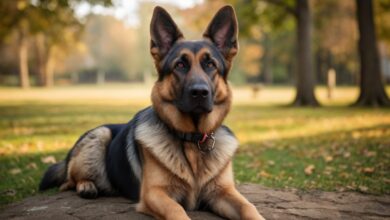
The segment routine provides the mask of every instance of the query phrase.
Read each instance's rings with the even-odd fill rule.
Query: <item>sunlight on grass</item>
[[[104,104],[107,102],[114,104],[132,103],[137,104],[148,104],[150,99],[151,86],[146,86],[138,84],[110,84],[103,86],[86,85],[78,86],[47,88],[33,88],[27,91],[23,92],[16,88],[0,88],[0,101],[3,102],[7,101],[11,102],[26,101],[64,102],[68,102],[71,104],[77,104],[87,102],[99,103]],[[232,86],[234,98],[233,100],[235,104],[283,105],[287,105],[293,100],[295,93],[293,87],[263,87],[255,94],[251,86],[240,87]],[[351,103],[356,99],[358,91],[356,87],[338,87],[335,91],[332,99],[328,99],[325,86],[316,88],[316,94],[318,98],[323,105],[347,105]]]
[[[284,107],[295,97],[292,88],[282,87],[263,88],[255,97],[250,87],[234,87],[234,105],[225,123],[236,133],[241,145],[234,162],[235,177],[238,183],[249,182],[262,184],[270,187],[331,190],[353,190],[379,194],[390,193],[390,124],[390,109],[376,109],[341,107],[350,104],[356,98],[357,90],[353,88],[342,88],[336,89],[334,100],[327,100],[325,88],[317,88],[317,96],[327,107],[317,108],[296,108]],[[37,193],[37,185],[44,171],[54,160],[58,161],[64,158],[68,150],[82,133],[94,127],[107,123],[122,123],[128,121],[136,112],[149,105],[150,86],[115,84],[101,87],[88,86],[62,87],[50,89],[36,89],[21,91],[16,89],[0,88],[0,204],[5,204]]]

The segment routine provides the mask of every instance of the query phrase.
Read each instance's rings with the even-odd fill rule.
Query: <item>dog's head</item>
[[[156,68],[158,72],[158,80],[153,88],[152,97],[153,105],[160,117],[171,127],[180,131],[187,132],[201,131],[206,133],[211,132],[220,125],[228,112],[231,104],[231,92],[227,82],[227,77],[230,70],[233,58],[238,50],[238,27],[234,9],[230,6],[225,6],[219,10],[210,23],[203,34],[203,39],[196,41],[185,41],[183,35],[167,11],[160,7],[155,7],[150,28],[151,38],[151,54],[154,59]]]

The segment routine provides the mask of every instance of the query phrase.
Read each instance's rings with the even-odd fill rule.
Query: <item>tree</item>
[[[298,58],[297,75],[296,96],[293,105],[298,106],[318,106],[319,104],[316,98],[314,93],[315,85],[315,75],[313,71],[313,67],[312,40],[312,17],[310,12],[310,8],[307,0],[296,0],[295,12],[295,16],[297,21],[297,46],[298,44],[297,53],[298,53],[297,60]]]
[[[0,1],[0,14],[2,14],[2,19],[0,19],[0,40],[4,40],[5,38],[10,36],[16,32],[18,45],[18,52],[19,74],[19,83],[22,88],[29,88],[30,84],[29,78],[28,57],[28,37],[30,29],[29,21],[26,19],[32,10],[25,1]]]
[[[63,45],[67,42],[69,34],[75,35],[80,32],[82,25],[75,16],[73,7],[79,3],[84,2],[92,4],[101,4],[106,6],[111,5],[111,0],[39,0],[35,1],[25,0],[19,0],[15,1],[0,1],[0,13],[3,17],[0,20],[0,41],[17,31],[19,38],[19,69],[20,83],[23,88],[29,87],[28,58],[28,39],[41,34],[38,40],[39,44],[39,64],[40,80],[42,85],[53,85],[53,64],[52,56],[53,46]]]
[[[21,27],[18,31],[18,50],[19,66],[19,70],[20,86],[24,89],[26,89],[30,87],[29,73],[28,64],[28,49],[27,34],[26,27]]]
[[[276,6],[272,9],[277,9],[280,13],[272,18],[272,23],[278,23],[282,19],[286,19],[286,15],[291,15],[294,17],[296,25],[296,40],[297,44],[296,57],[296,96],[292,104],[295,106],[318,106],[319,104],[315,96],[314,90],[315,88],[315,75],[313,70],[312,39],[312,17],[308,0],[288,0],[284,1],[280,0],[265,0],[261,1],[247,0],[233,0],[231,2],[241,11],[241,7],[247,10],[249,7],[252,12],[256,9],[259,4],[264,2],[268,3],[268,6]],[[255,18],[253,14],[244,13],[243,17],[245,18],[243,23],[247,25],[246,29],[250,29],[249,26],[258,25],[259,19]],[[249,32],[244,29],[244,33]],[[261,15],[254,15],[258,17]]]
[[[354,105],[359,106],[390,106],[390,101],[387,95],[383,84],[376,38],[376,33],[373,15],[373,7],[372,0],[356,0],[359,37],[358,45],[360,57],[360,94]]]
[[[87,2],[92,5],[95,4],[102,4],[106,6],[111,5],[111,0],[73,0],[59,1],[61,0],[53,1],[41,0],[36,2],[35,6],[37,7],[38,11],[37,16],[38,28],[36,38],[38,53],[38,57],[40,85],[42,86],[51,87],[54,83],[54,75],[55,57],[58,51],[67,52],[72,45],[75,45],[79,39],[83,30],[83,25],[75,15],[73,4],[83,2]]]

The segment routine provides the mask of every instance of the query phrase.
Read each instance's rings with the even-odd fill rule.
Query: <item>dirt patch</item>
[[[239,190],[254,204],[266,219],[346,219],[350,220],[357,219],[390,219],[390,195],[378,196],[361,194],[354,192],[323,192],[317,191],[303,192],[295,190],[276,190],[252,184],[248,184],[239,186]],[[118,197],[102,197],[95,200],[87,200],[79,198],[74,192],[65,192],[50,196],[42,195],[29,198],[17,203],[6,206],[0,213],[0,219],[49,219],[53,220],[72,219],[137,219],[144,220],[152,218],[135,212],[135,204],[126,199]],[[202,219],[221,219],[217,216],[206,212],[189,212],[191,219],[201,220]]]

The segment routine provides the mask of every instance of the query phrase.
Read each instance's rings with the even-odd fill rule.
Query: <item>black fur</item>
[[[66,169],[67,165],[65,160],[55,164],[49,167],[47,171],[45,173],[40,183],[39,188],[40,191],[55,187],[59,187],[62,183],[64,183],[66,176]]]
[[[136,142],[134,136],[135,128],[140,116],[151,110],[148,108],[136,114],[132,120],[122,128],[112,141],[109,146],[107,153],[106,160],[106,167],[109,180],[113,187],[122,195],[132,200],[137,201],[139,197],[141,177],[136,174],[142,172],[140,168],[142,167],[141,156]],[[134,163],[133,167],[130,163]]]

